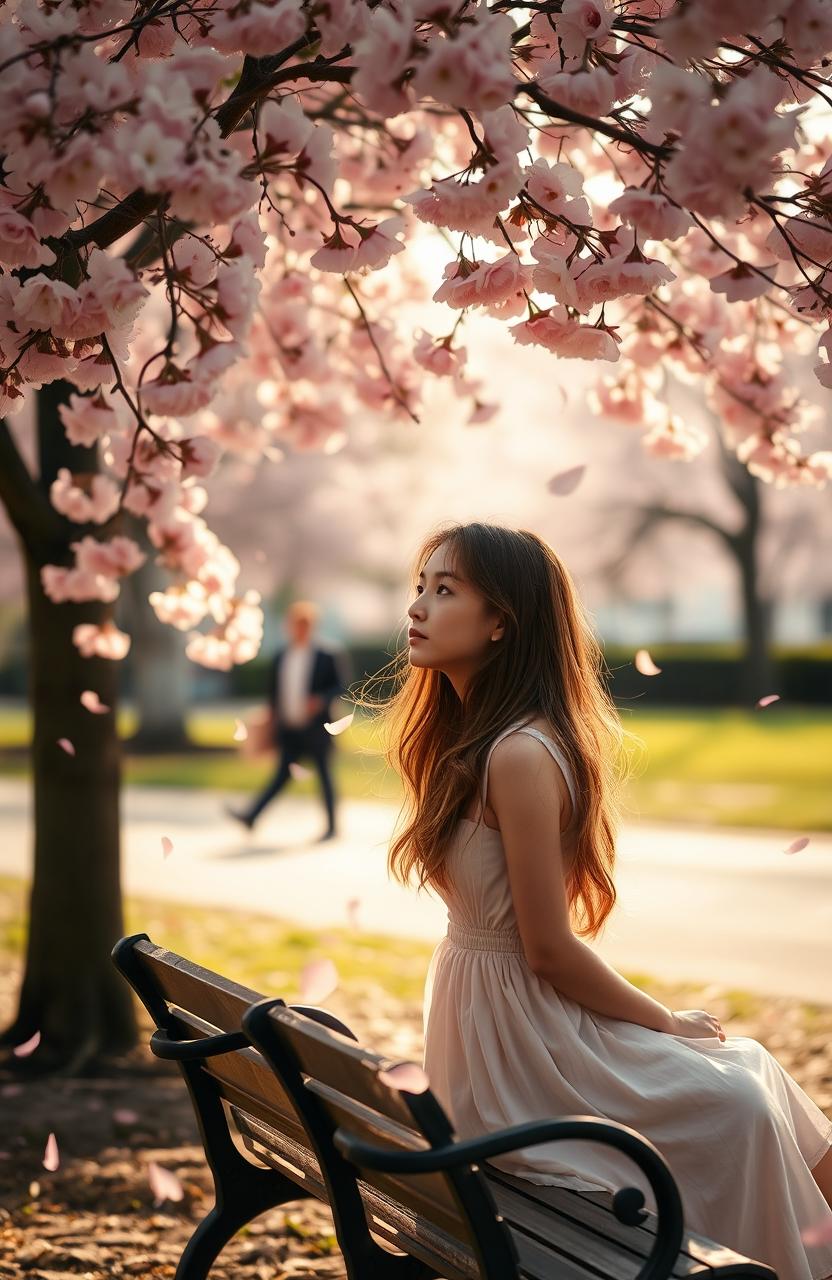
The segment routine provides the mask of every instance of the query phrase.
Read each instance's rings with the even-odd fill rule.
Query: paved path
[[[616,879],[620,900],[596,948],[609,962],[627,973],[641,972],[670,980],[694,979],[832,1004],[832,837],[816,835],[803,853],[784,855],[791,834],[683,828],[645,824],[629,824],[621,834]],[[222,797],[206,791],[129,787],[124,798],[124,885],[129,894],[250,909],[317,926],[347,924],[349,899],[359,898],[358,922],[370,931],[437,941],[445,931],[446,909],[437,896],[404,889],[387,877],[386,856],[397,808],[381,802],[344,802],[341,809],[342,837],[323,845],[308,844],[323,828],[322,810],[314,801],[285,794],[271,806],[255,832],[249,835],[223,814]],[[0,779],[0,873],[29,877],[31,854],[30,796],[25,783]],[[167,835],[174,851],[163,859],[161,840]]]

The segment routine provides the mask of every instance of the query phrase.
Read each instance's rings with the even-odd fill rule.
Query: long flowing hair
[[[466,690],[463,704],[444,672],[410,665],[406,640],[397,650],[392,663],[365,682],[355,702],[374,711],[386,761],[402,778],[405,797],[387,862],[392,876],[406,886],[416,870],[420,886],[447,888],[446,855],[452,834],[481,786],[487,750],[501,731],[513,723],[542,714],[570,764],[577,799],[564,838],[574,852],[567,862],[567,889],[572,927],[581,936],[596,937],[617,899],[613,878],[620,791],[625,775],[624,730],[607,688],[603,656],[568,571],[548,544],[534,533],[483,523],[443,524],[427,536],[414,561],[410,589],[415,594],[418,575],[435,549],[444,544],[453,566],[506,621],[502,640],[492,645]],[[366,696],[381,682],[394,691],[375,703]]]

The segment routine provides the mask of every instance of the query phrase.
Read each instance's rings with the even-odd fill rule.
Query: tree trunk
[[[730,544],[735,556],[740,582],[745,651],[740,677],[739,695],[744,705],[755,704],[759,698],[772,691],[773,670],[770,652],[770,607],[761,594],[758,558],[762,523],[761,484],[734,455],[728,453],[723,446],[723,470],[727,480],[744,511],[745,519],[741,530],[730,538]]]
[[[185,638],[181,632],[159,621],[148,602],[149,593],[166,585],[165,577],[153,560],[156,552],[137,521],[131,521],[124,531],[136,539],[149,554],[145,564],[125,581],[122,591],[124,597],[126,625],[133,638],[129,662],[139,726],[128,744],[128,751],[179,751],[192,749],[186,728],[190,665],[185,655]]]
[[[40,476],[28,491],[25,472],[18,469],[18,493],[3,492],[24,548],[29,606],[30,696],[34,719],[32,758],[35,836],[34,861],[25,967],[15,1021],[0,1037],[0,1046],[18,1045],[40,1031],[40,1045],[30,1057],[10,1058],[7,1064],[22,1074],[77,1073],[100,1056],[124,1052],[137,1042],[137,1029],[132,994],[110,961],[110,949],[124,932],[120,892],[119,837],[120,747],[116,729],[118,662],[81,656],[72,640],[73,628],[81,622],[101,624],[112,618],[112,605],[97,602],[52,604],[41,589],[40,566],[69,561],[69,543],[91,531],[58,518],[43,500],[60,465],[77,472],[94,470],[94,452],[68,445],[56,409],[70,388],[59,382],[41,390],[38,402]],[[110,709],[106,714],[93,714],[82,706],[79,698],[85,689],[94,690]],[[66,738],[75,750],[71,755],[57,743]],[[26,500],[17,500],[20,487],[27,489]]]

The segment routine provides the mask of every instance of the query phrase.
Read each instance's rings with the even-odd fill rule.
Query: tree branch
[[[659,504],[652,504],[643,509],[646,516],[649,516],[654,524],[674,520],[692,523],[707,529],[717,535],[728,545],[731,550],[735,550],[737,539],[737,535],[726,529],[708,516],[696,511],[672,508]]]
[[[566,107],[548,96],[533,82],[525,82],[518,85],[517,90],[529,96],[540,108],[556,118],[568,123],[580,125],[596,133],[600,133],[658,159],[669,158],[672,149],[667,146],[650,142],[643,138],[634,130],[624,130],[599,119]]]
[[[215,117],[223,137],[229,136],[252,105],[277,84],[288,79],[304,77],[311,80],[328,80],[345,81],[352,69],[331,66],[326,62],[286,68],[284,64],[303,49],[309,47],[311,39],[317,39],[317,34],[302,37],[273,57],[257,59],[247,56],[244,61],[240,77],[233,92],[217,111]],[[167,197],[165,193],[147,193],[141,188],[132,192],[117,205],[88,226],[68,233],[57,240],[59,244],[75,250],[91,243],[104,250],[135,227],[155,211]]]

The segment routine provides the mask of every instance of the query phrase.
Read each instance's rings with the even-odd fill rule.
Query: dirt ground
[[[76,1080],[42,1081],[20,1085],[0,1076],[0,1279],[63,1280],[70,1275],[92,1280],[131,1276],[155,1280],[174,1276],[178,1259],[193,1229],[212,1205],[211,1184],[185,1088],[176,1065],[159,1062],[143,1046],[104,1074]],[[211,1273],[212,1280],[300,1280],[346,1276],[328,1210],[314,1202],[299,1201],[263,1215],[238,1234],[221,1255]],[[706,988],[663,988],[660,997],[675,1008],[707,1008],[721,1017],[729,1034],[754,1036],[767,1046],[827,1114],[832,1116],[832,1006],[808,1010],[792,1000],[772,1000],[751,1017],[732,1016],[732,1000],[714,986]],[[367,991],[355,996],[340,990],[328,1005],[353,1028],[360,1040],[378,1051],[421,1060],[421,1010],[392,1000],[384,991]],[[173,1172],[183,1187],[183,1200],[155,1206],[147,1174],[151,1161]],[[0,962],[0,1023],[9,1020],[17,978],[9,960]],[[56,1135],[62,1163],[54,1173],[41,1164],[49,1132]]]

